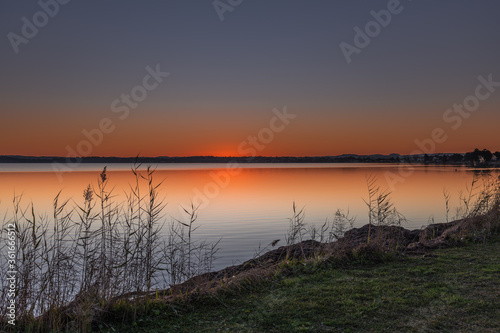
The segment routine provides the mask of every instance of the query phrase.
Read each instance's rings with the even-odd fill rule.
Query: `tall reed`
[[[38,215],[33,204],[23,205],[22,196],[14,196],[12,214],[5,217],[1,234],[1,252],[0,270],[9,271],[5,248],[8,226],[15,226],[18,247],[15,256],[17,275],[15,295],[17,326],[30,331],[62,330],[89,331],[93,320],[117,297],[133,293],[144,293],[183,281],[197,274],[212,270],[218,245],[194,240],[194,233],[199,226],[194,227],[197,217],[197,207],[191,207],[189,224],[174,220],[169,224],[163,212],[166,205],[160,194],[160,187],[163,182],[155,182],[155,168],[148,167],[143,171],[140,164],[135,164],[132,169],[135,178],[134,183],[126,193],[124,202],[117,202],[114,188],[110,187],[108,174],[106,168],[99,174],[96,186],[88,185],[83,191],[82,197],[73,201],[63,200],[61,191],[53,200],[52,216]],[[0,283],[2,295],[7,295],[10,285],[3,279]],[[7,317],[2,313],[0,329],[7,329]],[[0,306],[6,308],[8,300],[4,296],[0,301]],[[163,228],[168,223],[169,229]]]

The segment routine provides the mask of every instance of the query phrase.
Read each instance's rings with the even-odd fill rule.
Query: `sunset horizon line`
[[[336,157],[347,156],[405,156],[428,155],[442,155],[465,154],[474,151],[468,149],[461,151],[435,152],[415,151],[408,153],[400,153],[396,152],[388,153],[344,153],[328,155],[232,155],[212,154],[208,155],[204,154],[200,155],[196,154],[192,155],[159,155],[155,156],[129,155],[102,155],[80,156],[43,155],[2,154],[0,154],[0,158],[8,157],[25,158],[56,158],[60,159],[62,158],[79,159],[102,158],[109,158],[132,159],[139,158],[143,159],[148,158],[204,158],[208,157],[223,158],[304,158]],[[488,150],[493,153],[500,151],[496,149],[480,148],[474,148],[481,150]]]

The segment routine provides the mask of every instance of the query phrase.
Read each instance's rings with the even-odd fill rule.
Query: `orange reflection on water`
[[[305,206],[309,216],[322,220],[334,213],[337,208],[349,209],[363,219],[365,214],[363,199],[367,197],[366,179],[370,176],[376,177],[382,189],[387,188],[386,178],[388,172],[397,172],[395,166],[358,167],[350,165],[341,165],[309,168],[302,165],[284,168],[279,165],[262,165],[258,167],[244,167],[236,169],[229,169],[224,166],[214,169],[174,170],[159,169],[155,172],[156,182],[164,181],[160,191],[168,205],[167,214],[176,217],[180,211],[179,206],[187,207],[192,203],[201,204],[203,213],[223,219],[227,212],[248,213],[252,216],[273,217],[288,217],[292,203],[296,202],[299,207]],[[393,201],[400,211],[418,219],[431,215],[440,216],[444,209],[443,189],[446,189],[455,199],[472,179],[472,174],[463,169],[436,167],[420,167],[403,182],[396,184],[396,189],[393,194]],[[0,192],[1,206],[4,211],[15,194],[23,194],[25,204],[32,202],[38,211],[51,214],[52,201],[61,190],[61,199],[69,199],[80,205],[83,201],[82,193],[89,183],[96,186],[100,170],[65,173],[64,182],[60,183],[52,172],[0,172]],[[108,171],[109,189],[113,188],[118,202],[125,200],[124,191],[130,192],[130,186],[136,183],[131,171]]]

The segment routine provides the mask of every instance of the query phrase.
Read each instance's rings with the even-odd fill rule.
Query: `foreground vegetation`
[[[245,332],[344,331],[467,332],[475,331],[495,332],[500,329],[500,197],[498,178],[478,186],[478,179],[474,180],[466,193],[461,195],[462,205],[457,208],[457,214],[463,218],[447,223],[430,225],[423,230],[410,231],[399,227],[403,218],[390,203],[390,193],[382,191],[376,186],[374,180],[368,178],[369,197],[366,201],[369,212],[369,224],[361,228],[351,229],[332,243],[304,241],[274,250],[255,260],[251,260],[238,267],[224,270],[212,276],[190,280],[176,288],[171,288],[164,294],[151,295],[135,303],[143,305],[139,312],[132,312],[129,304],[112,307],[105,319],[96,328],[103,332],[207,332],[224,331]],[[289,238],[302,240],[301,233],[305,228],[301,211],[297,211],[294,205],[294,213],[290,221]],[[335,234],[347,220],[341,213],[327,233],[323,227],[309,235]]]
[[[126,324],[113,322],[101,323],[101,332],[215,332],[219,331],[242,332],[296,332],[300,331],[323,332],[366,332],[370,331],[401,332],[499,332],[500,325],[500,237],[487,242],[439,250],[425,256],[406,256],[380,263],[363,263],[361,258],[347,267],[339,267],[331,262],[283,265],[275,277],[258,284],[245,284],[239,289],[206,296],[188,303],[178,302],[167,305],[163,303],[153,304],[149,312]]]
[[[4,253],[7,236],[14,230],[17,237],[15,298],[16,306],[16,326],[11,325],[6,314],[1,315],[0,328],[14,332],[38,332],[139,331],[203,330],[210,331],[228,329],[233,331],[358,330],[406,329],[412,327],[442,325],[446,329],[475,329],[481,324],[487,329],[499,323],[480,318],[479,308],[490,306],[486,318],[499,308],[489,297],[498,294],[497,266],[482,261],[498,262],[498,242],[489,242],[500,234],[500,179],[486,172],[484,178],[474,177],[471,186],[459,195],[461,203],[449,223],[433,224],[422,230],[406,230],[400,226],[405,220],[391,202],[390,193],[380,188],[375,178],[367,177],[368,197],[365,201],[368,211],[368,224],[360,229],[353,228],[354,219],[340,210],[321,226],[309,226],[304,221],[304,211],[294,204],[285,246],[239,265],[210,273],[218,246],[193,239],[197,214],[197,207],[186,208],[187,220],[167,221],[162,212],[165,205],[158,194],[161,183],[153,181],[154,170],[149,168],[141,173],[137,164],[132,170],[137,179],[122,203],[114,202],[113,189],[109,189],[106,167],[99,176],[97,186],[88,186],[83,192],[83,202],[73,204],[55,197],[53,218],[37,215],[30,206],[23,208],[20,197],[14,198],[14,216],[6,221],[0,235],[4,241],[0,247]],[[473,251],[482,251],[489,246],[485,258],[474,257],[482,266],[461,266],[463,253],[453,260],[453,252],[444,252],[432,263],[427,255],[436,249],[478,242],[488,244]],[[438,319],[460,309],[470,311],[472,317],[462,327],[455,322],[442,323]],[[485,293],[485,304],[472,302],[464,291],[476,279],[489,283],[470,289],[470,296]],[[459,290],[452,287],[449,272],[467,272],[466,279],[458,281]],[[9,284],[2,280],[0,306],[7,308]],[[449,194],[445,192],[447,219],[452,212],[449,206]],[[8,262],[3,260],[1,267],[6,272]],[[392,261],[391,265],[372,266]],[[399,318],[414,318],[410,322]]]
[[[177,283],[211,270],[217,249],[217,245],[194,239],[197,206],[184,208],[187,217],[183,220],[168,220],[163,213],[166,204],[160,194],[161,183],[154,179],[155,170],[148,166],[144,171],[139,163],[131,168],[136,180],[125,194],[125,202],[119,202],[114,191],[110,186],[106,167],[99,175],[95,186],[90,184],[83,189],[83,197],[64,201],[60,192],[54,199],[52,215],[36,212],[33,203],[26,205],[22,200],[22,196],[14,196],[12,213],[4,215],[3,227],[0,231],[0,268],[2,272],[15,271],[13,280],[0,279],[0,308],[5,309],[11,305],[11,300],[15,301],[15,311],[0,313],[0,330],[39,332],[80,331],[85,333],[116,299],[124,295],[145,293]]]

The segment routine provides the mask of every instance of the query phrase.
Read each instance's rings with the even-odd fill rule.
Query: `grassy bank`
[[[201,298],[187,303],[178,302],[171,305],[153,305],[148,313],[138,317],[133,322],[123,323],[104,322],[100,324],[102,332],[214,332],[218,331],[249,332],[337,331],[341,332],[358,331],[452,332],[463,331],[499,332],[500,327],[500,240],[498,237],[485,243],[475,244],[435,251],[426,256],[404,257],[377,264],[353,264],[349,267],[339,268],[324,262],[318,266],[313,263],[306,265],[297,263],[283,268],[277,276],[258,285],[250,284],[239,289]]]

